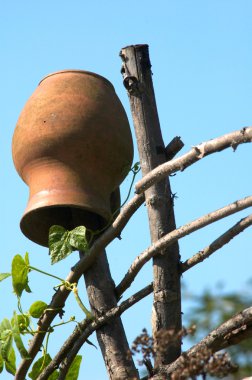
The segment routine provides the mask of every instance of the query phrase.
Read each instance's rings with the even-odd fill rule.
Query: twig
[[[243,231],[243,230],[252,225],[252,214],[242,219],[223,234],[214,241],[208,246],[203,249],[181,264],[181,268],[183,272],[184,272],[191,268],[200,262],[201,262],[207,258],[216,251],[223,247],[226,244],[237,235]]]
[[[159,166],[153,170],[139,181],[137,183],[135,186],[135,192],[139,194],[145,191],[152,185],[166,176],[178,171],[182,171],[196,162],[205,157],[213,153],[218,152],[230,147],[235,151],[239,144],[251,142],[252,140],[252,127],[245,127],[240,130],[227,134],[200,144],[192,148],[190,151],[178,158],[163,164]]]
[[[203,349],[206,348],[210,349],[213,353],[235,344],[239,343],[244,340],[250,338],[252,335],[252,307],[250,307],[237,314],[214,330],[209,334],[202,340],[186,352],[189,357],[193,355]],[[170,374],[176,370],[179,366],[183,360],[183,356],[182,356],[171,364],[166,366],[160,367],[157,374],[149,380],[156,380],[160,379],[160,376]]]
[[[165,148],[165,153],[167,161],[171,160],[174,158],[178,151],[180,151],[184,146],[184,145],[183,141],[182,141],[180,136],[175,136],[171,141]]]
[[[248,207],[252,206],[252,196],[249,196],[228,205],[222,208],[205,215],[171,232],[163,237],[153,244],[139,255],[133,262],[123,279],[119,284],[116,289],[118,296],[120,296],[132,283],[142,267],[146,263],[155,255],[161,252],[166,246],[183,237],[212,223],[232,214],[240,211]]]
[[[78,326],[68,338],[65,342],[61,349],[50,363],[44,370],[37,380],[46,380],[53,371],[58,368],[63,359],[67,356],[67,359],[62,368],[62,372],[69,368],[73,359],[81,347],[91,334],[100,327],[112,319],[121,315],[125,311],[145,297],[151,293],[153,288],[151,283],[150,284],[121,303],[119,306],[115,307],[107,312],[102,316],[98,318],[94,321],[87,321],[85,320],[79,323]]]

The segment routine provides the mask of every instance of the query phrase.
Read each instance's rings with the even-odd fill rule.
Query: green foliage
[[[31,292],[28,283],[28,276],[31,271],[36,271],[44,275],[46,275],[61,281],[61,285],[65,285],[69,290],[73,291],[76,297],[78,297],[78,293],[76,284],[71,284],[56,276],[41,270],[30,265],[28,252],[23,257],[19,254],[14,256],[12,263],[11,273],[0,273],[0,282],[11,276],[13,288],[18,300],[18,308],[21,314],[14,312],[11,320],[4,318],[0,325],[0,374],[4,369],[15,376],[16,368],[16,357],[13,345],[14,343],[20,355],[24,359],[29,359],[29,355],[23,343],[21,336],[27,334],[34,335],[37,331],[33,331],[30,326],[31,324],[31,318],[39,319],[48,307],[47,303],[40,300],[35,301],[30,307],[27,313],[23,313],[21,306],[21,298],[23,291]],[[30,378],[35,380],[43,370],[51,362],[51,357],[47,352],[47,348],[49,335],[53,332],[55,327],[74,321],[76,317],[71,317],[69,321],[60,323],[52,326],[47,334],[46,344],[43,350],[43,356],[35,362],[29,375]],[[66,231],[71,247],[83,250],[87,248],[87,243],[85,243],[86,227],[78,227],[71,232]],[[77,379],[82,356],[77,356],[70,367],[67,379]],[[55,371],[49,376],[49,380],[56,380],[59,372]],[[80,299],[78,298],[78,303],[85,308]],[[85,309],[90,318],[93,316]]]
[[[21,315],[17,315],[17,319],[20,333],[24,333],[28,331],[28,328],[30,324],[30,318],[28,314],[19,314]]]
[[[1,323],[0,326],[0,335],[1,351],[1,355],[4,361],[8,361],[8,359],[12,345],[13,338],[12,329],[10,322],[6,317]]]
[[[4,361],[1,355],[0,356],[0,372],[1,374],[4,368]]]
[[[36,380],[37,378],[51,361],[52,360],[49,354],[45,354],[40,358],[33,364],[32,370],[28,375],[32,380]],[[48,378],[48,380],[56,380],[58,377],[58,371],[55,370]]]
[[[6,371],[13,375],[15,375],[16,371],[16,357],[15,352],[13,347],[11,347],[8,357],[4,362],[5,363],[5,367]]]
[[[7,278],[11,276],[11,273],[0,273],[0,282]]]
[[[82,356],[78,355],[77,354],[71,365],[69,369],[65,379],[68,380],[77,380],[78,378],[80,367],[82,359]]]
[[[87,230],[84,226],[80,226],[70,231],[61,226],[55,225],[50,228],[49,233],[49,250],[51,258],[51,265],[65,258],[75,250],[80,250],[84,252],[88,250],[89,246],[87,239]]]
[[[27,252],[24,259],[23,259],[21,255],[15,255],[12,261],[12,269],[11,273],[12,277],[12,281],[13,289],[17,296],[21,297],[23,291],[26,290],[27,292],[31,292],[31,291],[28,285],[29,262],[28,254]]]
[[[17,315],[16,312],[14,312],[13,317],[11,321],[12,331],[13,337],[17,348],[22,358],[26,359],[29,358],[29,355],[22,341],[21,337],[20,333],[21,334],[19,326],[19,320]]]
[[[15,352],[13,346],[14,341],[16,346],[22,358],[29,358],[28,352],[26,350],[21,338],[21,334],[19,326],[19,321],[22,321],[18,317],[14,311],[13,317],[10,322],[7,318],[4,318],[0,325],[0,372],[2,372],[5,364],[6,370],[11,374],[15,375],[16,369],[16,359]]]
[[[40,318],[42,314],[43,314],[46,309],[48,305],[45,302],[41,301],[36,301],[30,306],[29,310],[29,314],[34,318]]]
[[[73,247],[76,249],[84,252],[88,250],[89,248],[89,244],[87,240],[87,230],[85,226],[79,226],[72,230],[69,234],[69,241],[72,247]]]

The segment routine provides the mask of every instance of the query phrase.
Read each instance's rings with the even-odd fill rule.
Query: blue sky
[[[19,230],[19,221],[27,202],[28,190],[14,169],[11,154],[11,139],[19,113],[43,76],[55,71],[67,68],[89,70],[104,76],[111,81],[126,110],[133,130],[127,95],[123,86],[120,72],[121,62],[119,56],[120,49],[126,45],[144,43],[149,44],[155,90],[164,141],[168,143],[174,136],[180,135],[185,144],[182,154],[193,145],[251,124],[252,82],[252,26],[251,22],[252,4],[250,0],[199,0],[115,1],[46,0],[39,2],[2,1],[0,30],[1,34],[1,128],[0,148],[1,172],[1,244],[0,273],[9,271],[13,254],[29,252],[31,263],[64,278],[77,259],[76,252],[64,262],[51,267],[47,250],[27,240]],[[179,226],[202,215],[250,194],[252,182],[249,167],[251,156],[251,145],[238,147],[235,153],[230,150],[210,157],[171,178],[172,189],[178,196],[175,203],[176,221]],[[228,290],[242,289],[247,279],[251,278],[251,231],[248,230],[220,252],[184,275],[183,280],[188,288],[197,293],[222,281]],[[108,247],[107,251],[113,276],[117,284],[136,255],[149,245],[149,239],[146,209],[142,206],[122,235],[122,241],[116,241]],[[247,210],[181,240],[180,250],[183,261],[208,244],[250,211]],[[150,330],[151,296],[122,317],[130,343],[144,326]],[[100,352],[90,346],[82,348],[83,360],[81,377],[102,380],[107,378]],[[37,298],[49,302],[55,283],[32,273],[30,283],[33,292],[30,297],[24,297],[24,310]],[[0,320],[5,316],[10,318],[16,306],[15,296],[11,294],[11,282],[7,280],[0,285]],[[151,264],[148,264],[125,295],[129,295],[151,282]],[[56,352],[64,334],[70,333],[72,327],[67,326],[55,334],[49,345],[52,354]],[[70,297],[65,319],[74,314],[77,320],[84,318]],[[122,200],[126,195],[130,181],[127,177],[122,187]],[[87,302],[84,289],[81,285],[83,299]],[[138,160],[136,147],[134,162]],[[13,378],[5,374],[5,380]]]

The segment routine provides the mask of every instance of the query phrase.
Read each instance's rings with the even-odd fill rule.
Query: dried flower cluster
[[[155,355],[153,347],[153,339],[148,333],[146,329],[145,328],[141,331],[143,332],[138,336],[137,337],[132,344],[131,349],[132,356],[133,354],[139,353],[141,354],[143,359],[138,361],[139,365],[143,365],[146,360],[148,361],[154,357]]]
[[[211,350],[203,347],[201,350],[194,354],[183,353],[181,356],[181,360],[176,370],[170,375],[163,374],[160,376],[168,376],[162,378],[168,378],[172,380],[180,380],[191,379],[195,380],[200,375],[202,379],[206,379],[207,374],[214,377],[222,378],[233,372],[237,371],[238,367],[232,363],[228,354],[226,353],[217,353],[213,354]],[[153,338],[148,333],[146,329],[143,329],[142,332],[134,341],[131,348],[131,354],[139,354],[142,356],[142,360],[138,360],[139,365],[145,364],[150,375],[152,372],[149,367],[151,358],[152,360],[158,352],[165,352],[169,344],[173,344],[174,340],[195,332],[195,326],[188,329],[183,328],[179,332],[175,333],[174,330],[161,330],[157,332],[155,345]]]
[[[185,328],[183,327],[180,331],[176,332],[172,329],[167,330],[165,329],[160,329],[156,334],[154,346],[154,353],[165,353],[167,349],[168,346],[171,345],[179,340],[183,337],[187,336],[189,333],[189,335],[193,335],[196,329],[196,328],[195,324],[189,328]]]
[[[228,354],[226,353],[222,353],[212,354],[211,350],[204,348],[198,352],[193,355],[182,354],[182,359],[181,363],[177,369],[171,375],[171,380],[182,380],[190,378],[195,380],[197,376],[202,376],[202,379],[206,379],[206,375],[214,376],[219,378],[223,377],[238,370],[237,366],[232,363]]]

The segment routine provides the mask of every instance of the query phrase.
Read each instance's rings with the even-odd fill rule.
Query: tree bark
[[[134,363],[130,354],[129,355],[130,350],[122,323],[121,318],[117,316],[117,318],[107,323],[96,331],[97,337],[109,376],[110,380],[118,380],[139,379],[138,371],[136,369]],[[115,285],[112,279],[105,250],[97,259],[90,269],[84,274],[91,309],[94,316],[98,318],[104,315],[109,310],[117,305],[117,301],[115,293]]]
[[[110,380],[118,380],[139,379],[138,371],[136,369],[131,355],[129,354],[130,350],[122,323],[120,317],[118,317],[113,322],[109,322],[96,331],[98,342],[102,352],[103,357]],[[88,297],[92,312],[92,313],[96,319],[103,315],[109,310],[117,305],[117,301],[114,282],[112,278],[105,250],[103,248],[93,264],[84,274]],[[92,213],[86,221],[85,226],[89,229],[94,230],[98,230],[102,229],[102,224],[99,216]],[[82,257],[84,253],[80,252],[80,257]],[[113,208],[112,203],[110,208]]]
[[[128,92],[138,146],[141,167],[143,176],[159,165],[167,161],[165,146],[162,138],[151,75],[151,67],[148,50],[148,45],[136,45],[123,48],[120,53],[123,62],[122,71],[124,79],[124,84]],[[153,259],[153,278],[154,295],[152,325],[153,335],[154,341],[157,340],[157,332],[163,329],[173,330],[175,333],[181,330],[181,310],[180,277],[179,266],[180,260],[178,243],[176,241]],[[148,210],[149,223],[151,238],[153,243],[169,232],[176,228],[173,207],[173,198],[170,187],[169,179],[165,179],[154,185],[145,192],[146,205]],[[179,340],[168,346],[166,352],[159,352],[156,357],[155,366],[167,364],[175,360],[181,354],[181,342]],[[156,343],[158,347],[158,341]]]

